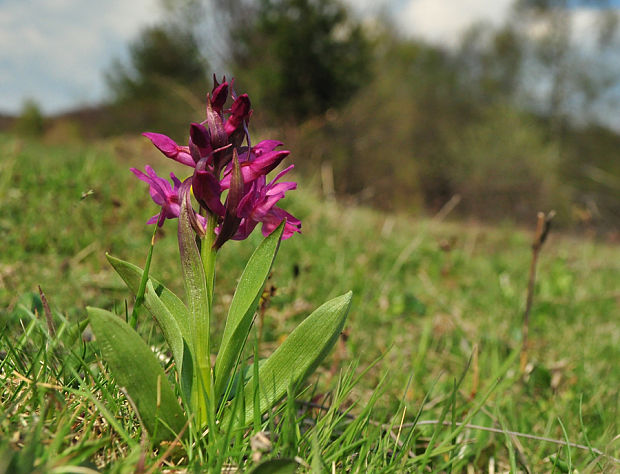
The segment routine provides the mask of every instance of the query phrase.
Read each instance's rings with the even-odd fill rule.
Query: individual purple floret
[[[262,223],[262,234],[268,236],[286,218],[286,222],[282,238],[287,239],[297,232],[301,232],[301,221],[275,205],[280,200],[285,197],[285,191],[296,189],[298,183],[292,182],[276,182],[293,168],[294,164],[290,166],[278,174],[270,183],[266,184],[260,178],[253,182],[250,189],[240,201],[237,212],[239,217],[243,218],[237,233],[233,238],[238,241],[246,238],[258,223]]]
[[[150,139],[153,144],[166,156],[178,162],[191,167],[195,167],[195,163],[191,155],[188,147],[179,146],[170,138],[162,134],[150,132],[144,132],[142,135]]]
[[[156,222],[160,228],[166,219],[170,219],[178,217],[180,212],[180,204],[178,192],[182,182],[172,173],[170,174],[174,187],[165,179],[158,176],[150,165],[145,166],[147,174],[135,168],[131,168],[131,171],[141,180],[149,184],[149,192],[154,202],[161,207],[161,212],[148,219],[147,224],[152,224]]]

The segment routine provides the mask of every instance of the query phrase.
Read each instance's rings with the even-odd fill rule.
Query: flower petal
[[[170,138],[162,134],[150,132],[146,132],[141,135],[146,137],[166,156],[178,162],[191,167],[195,167],[195,163],[192,158],[188,147],[183,147],[179,146]]]

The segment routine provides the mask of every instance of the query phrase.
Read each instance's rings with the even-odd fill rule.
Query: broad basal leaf
[[[259,368],[259,380],[260,410],[262,414],[270,408],[285,395],[289,386],[302,380],[312,372],[332,348],[343,328],[350,305],[352,293],[350,292],[325,303],[303,321]],[[244,400],[252,400],[255,388],[254,376],[246,385],[244,392]],[[253,403],[246,404],[245,417],[240,425],[245,425],[253,420],[254,410]]]
[[[170,312],[157,295],[154,289],[150,279],[149,279],[146,286],[146,290],[144,296],[144,305],[151,314],[156,320],[172,352],[175,362],[175,366],[178,372],[184,397],[189,401],[193,375],[192,376],[193,358],[192,360],[193,348],[192,340],[188,330],[182,330],[176,319]]]
[[[147,282],[143,305],[158,324],[172,352],[175,361],[175,365],[180,379],[184,397],[189,400],[192,382],[192,368],[193,338],[189,325],[189,312],[181,300],[173,293],[153,278],[149,278]],[[107,255],[109,261],[130,289],[136,293],[142,276],[142,271],[139,267],[111,256]]]
[[[96,308],[88,308],[89,319],[104,359],[119,386],[124,387],[136,407],[153,443],[174,438],[184,427],[186,420],[172,387],[157,358],[140,337],[124,320],[107,311]]]
[[[149,279],[151,281],[156,294],[162,302],[168,309],[171,315],[173,315],[185,336],[190,333],[190,317],[189,312],[186,306],[173,292],[168,289],[160,282],[150,276]],[[137,293],[143,273],[142,269],[135,265],[112,256],[106,253],[107,259],[113,267],[125,282],[129,289],[135,294]],[[156,315],[151,315],[157,319]]]

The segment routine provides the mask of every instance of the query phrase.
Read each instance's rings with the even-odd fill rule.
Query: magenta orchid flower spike
[[[214,221],[213,231],[218,236],[212,244],[217,251],[228,239],[242,240],[248,237],[257,224],[261,222],[263,235],[268,235],[285,219],[284,240],[301,231],[301,221],[274,204],[285,197],[285,192],[296,188],[296,183],[288,182],[276,183],[282,176],[294,167],[290,166],[268,184],[266,178],[289,154],[288,150],[279,149],[283,144],[276,140],[263,140],[252,147],[247,126],[253,111],[248,94],[236,95],[231,84],[224,79],[221,84],[214,78],[214,88],[207,96],[206,119],[199,123],[190,123],[188,146],[182,146],[163,134],[148,132],[143,134],[167,157],[193,169],[193,175],[189,178],[191,185],[181,187],[180,181],[172,175],[174,188],[165,180],[159,178],[151,168],[147,167],[148,176],[137,170],[131,169],[138,178],[148,183],[153,200],[163,208],[160,214],[150,219],[149,223],[157,222],[160,227],[165,219],[178,218],[181,200],[185,198],[178,194],[192,192],[200,207],[196,220],[202,225],[206,220],[204,216]],[[229,109],[225,107],[230,97],[233,101]]]

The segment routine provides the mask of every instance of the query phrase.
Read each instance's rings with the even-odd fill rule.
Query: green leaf
[[[181,265],[186,296],[187,307],[191,318],[193,334],[197,361],[202,357],[209,357],[209,335],[210,303],[207,290],[206,277],[201,257],[196,242],[196,234],[191,225],[189,213],[193,212],[189,206],[186,199],[182,199],[178,225],[178,240],[180,253]]]
[[[277,252],[283,231],[285,222],[282,222],[278,228],[263,240],[250,258],[240,279],[230,306],[222,339],[215,366],[215,394],[218,398],[223,395],[237,360],[243,348],[249,332],[254,314]]]
[[[149,279],[152,283],[156,294],[176,320],[183,333],[184,337],[188,337],[190,333],[190,316],[189,311],[184,303],[171,291],[156,279],[149,277]],[[143,272],[142,269],[135,265],[112,256],[106,253],[107,259],[132,292],[137,295]],[[151,313],[156,320],[157,316]]]
[[[295,473],[300,464],[293,459],[287,458],[282,458],[280,459],[270,459],[262,462],[250,471],[249,474],[291,474]]]
[[[179,376],[184,397],[189,400],[192,382],[192,370],[193,338],[189,326],[189,312],[181,300],[173,293],[153,278],[149,278],[146,285],[143,302],[144,306],[158,324],[172,352],[175,362],[175,366]],[[108,259],[117,272],[133,292],[137,291],[140,284],[143,273],[139,267],[111,256],[107,255]]]
[[[179,375],[181,382],[182,391],[185,399],[189,401],[192,382],[192,343],[190,335],[187,330],[182,330],[176,319],[170,312],[157,295],[154,289],[150,279],[149,279],[146,285],[143,304],[156,320],[172,352],[175,362],[175,366]]]
[[[198,426],[209,425],[211,434],[215,433],[214,424],[214,401],[210,355],[210,329],[211,295],[207,289],[207,281],[200,253],[196,241],[196,233],[192,226],[193,211],[191,207],[190,196],[191,180],[186,180],[180,188],[181,206],[178,222],[178,240],[181,264],[187,304],[191,320],[193,354],[194,358],[191,398],[191,404]],[[204,248],[203,252],[210,252],[211,248]]]
[[[140,337],[124,320],[105,310],[89,307],[87,309],[92,328],[101,349],[102,354],[119,386],[124,387],[139,413],[141,419],[148,432],[153,443],[173,439],[184,427],[186,420],[172,387],[156,357]]]
[[[259,368],[260,411],[263,413],[270,408],[285,395],[289,386],[299,382],[312,373],[329,352],[337,340],[343,328],[351,302],[352,293],[349,292],[325,303],[303,321]],[[254,392],[254,376],[244,388],[244,396],[246,400],[251,400]],[[252,404],[247,404],[245,414],[244,426],[252,421],[254,414],[254,408]]]
[[[137,328],[138,310],[144,300],[144,294],[146,290],[146,286],[148,279],[150,266],[152,259],[156,233],[159,226],[153,226],[154,228],[150,246],[148,251],[143,273],[138,289],[130,320],[129,323],[132,328]]]

